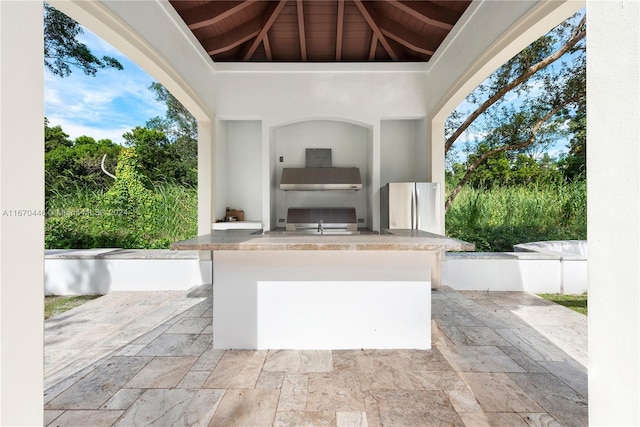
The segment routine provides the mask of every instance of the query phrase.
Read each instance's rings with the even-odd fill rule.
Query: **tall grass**
[[[549,240],[586,239],[586,181],[579,181],[574,183],[532,185],[517,187],[495,187],[491,189],[480,189],[466,188],[461,191],[446,215],[446,225],[447,235],[475,243],[477,251],[512,251],[514,244],[532,241]]]
[[[105,191],[88,189],[81,186],[63,191],[55,191],[47,197],[47,215],[45,223],[45,245],[47,249],[88,248],[111,247],[156,249],[169,247],[170,243],[195,236],[197,229],[197,190],[170,184],[163,184],[152,187],[152,202],[144,213],[129,211],[125,208],[114,208]]]

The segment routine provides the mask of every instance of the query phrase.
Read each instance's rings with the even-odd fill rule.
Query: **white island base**
[[[228,251],[214,251],[213,316],[213,349],[431,349],[431,287],[428,257],[434,255],[424,251],[330,250],[277,250],[271,251],[232,250]]]

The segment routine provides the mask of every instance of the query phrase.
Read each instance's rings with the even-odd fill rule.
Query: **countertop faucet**
[[[321,234],[325,233],[324,232],[324,229],[322,225],[323,220],[319,220],[321,221],[318,224],[317,231]]]

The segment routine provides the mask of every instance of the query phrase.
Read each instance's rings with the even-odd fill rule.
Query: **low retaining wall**
[[[201,260],[197,251],[101,249],[83,250],[45,250],[45,295],[75,295],[104,294],[115,291],[144,291],[185,290],[194,286],[212,283],[212,264],[210,260]],[[445,253],[442,265],[442,283],[457,290],[496,291],[522,291],[534,293],[554,293],[579,294],[587,291],[587,261],[586,256],[547,252],[543,253],[528,252],[480,253]]]
[[[210,260],[200,260],[198,251],[142,250],[110,249],[91,249],[87,250],[45,250],[45,295],[77,295],[104,294],[115,291],[146,291],[185,290],[197,285],[211,284],[212,272]]]
[[[442,268],[443,284],[457,290],[496,291],[523,291],[533,293],[549,293],[580,294],[587,291],[587,261],[586,256],[567,256],[560,254],[525,252],[505,252],[503,253],[447,253],[444,258]]]

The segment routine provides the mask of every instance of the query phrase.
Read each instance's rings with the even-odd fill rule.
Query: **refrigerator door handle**
[[[419,189],[417,185],[416,186],[414,191],[415,203],[415,220],[413,225],[413,229],[418,230],[420,229],[420,218],[421,212],[419,211],[420,207],[419,202]]]

